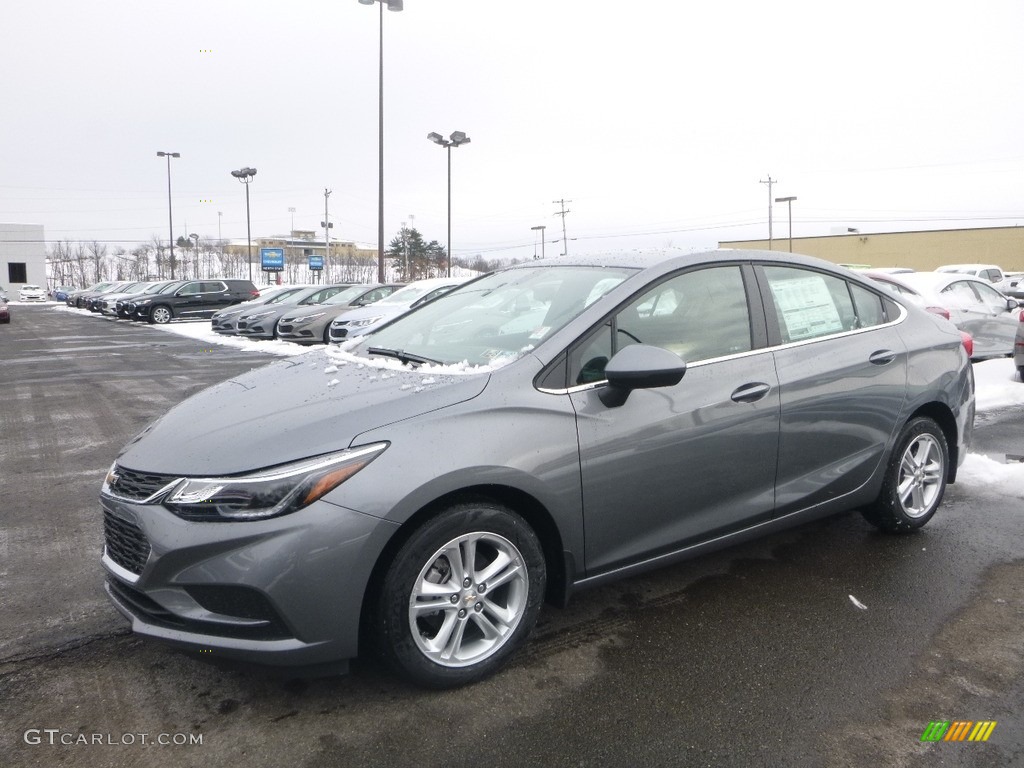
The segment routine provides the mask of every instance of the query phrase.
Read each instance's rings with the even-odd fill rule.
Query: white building
[[[33,284],[47,288],[46,259],[46,246],[43,226],[38,224],[0,223],[0,283],[9,293],[18,291],[23,284]]]

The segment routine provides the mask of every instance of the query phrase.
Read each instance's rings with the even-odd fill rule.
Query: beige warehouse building
[[[994,264],[1009,272],[1024,272],[1024,227],[1003,227],[876,233],[853,232],[848,234],[814,237],[793,237],[791,251],[821,258],[839,264],[853,264],[874,267],[907,267],[920,271],[930,271],[943,264],[966,263]],[[769,249],[769,240],[719,241],[719,248]],[[772,241],[771,250],[789,251],[789,237],[780,237]]]

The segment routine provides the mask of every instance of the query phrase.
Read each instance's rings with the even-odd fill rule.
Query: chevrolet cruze
[[[536,261],[487,274],[351,343],[284,360],[230,379],[181,403],[134,438],[116,458],[101,489],[108,595],[138,633],[218,655],[283,665],[347,661],[362,652],[377,652],[406,677],[425,686],[450,688],[495,672],[527,638],[544,603],[564,604],[576,591],[823,516],[858,508],[872,525],[895,534],[917,530],[934,515],[970,443],[974,411],[974,380],[961,335],[951,323],[840,267],[807,257],[759,251],[714,251],[680,256],[629,254]]]

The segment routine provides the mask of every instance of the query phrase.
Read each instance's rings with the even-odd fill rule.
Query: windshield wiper
[[[411,363],[423,364],[428,363],[443,365],[443,362],[430,358],[400,350],[375,347],[370,347],[366,350],[370,355],[375,354],[383,356],[395,358],[406,364]]]

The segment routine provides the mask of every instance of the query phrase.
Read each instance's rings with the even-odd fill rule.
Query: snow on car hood
[[[471,399],[482,392],[489,378],[489,369],[460,366],[425,366],[413,369],[394,360],[360,358],[339,350],[326,350],[271,364],[254,370],[207,389],[180,403],[129,443],[117,460],[119,465],[138,471],[192,476],[236,474],[346,448],[361,433]]]

